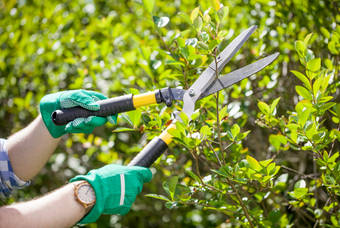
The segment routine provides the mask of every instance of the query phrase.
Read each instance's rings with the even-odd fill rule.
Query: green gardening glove
[[[112,165],[107,165],[99,169],[90,171],[87,175],[78,175],[69,181],[73,182],[81,180],[86,180],[91,185],[95,192],[96,198],[96,202],[92,210],[77,224],[85,224],[94,222],[99,218],[101,214],[116,214],[125,215],[129,210],[136,197],[142,190],[143,184],[150,181],[152,177],[151,171],[147,168],[135,166],[130,167],[111,164]]]
[[[78,90],[72,90],[70,91],[60,92],[52,94],[47,95],[42,98],[40,102],[40,110],[42,118],[44,122],[52,137],[57,138],[67,133],[82,133],[86,134],[92,132],[94,128],[105,124],[108,121],[113,124],[116,124],[117,118],[117,114],[112,116],[104,117],[91,116],[86,118],[78,118],[70,122],[66,125],[61,126],[57,126],[52,122],[51,118],[51,114],[56,110],[64,108],[71,108],[76,106],[80,106],[86,109],[90,110],[95,111],[99,110],[100,106],[95,102],[99,100],[107,99],[107,97],[100,93],[92,91]]]

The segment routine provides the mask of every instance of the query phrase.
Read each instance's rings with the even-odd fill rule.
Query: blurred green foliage
[[[237,35],[252,25],[259,25],[258,29],[224,69],[223,74],[239,68],[275,52],[281,53],[277,60],[259,73],[215,95],[197,102],[198,112],[190,123],[179,124],[174,134],[188,136],[186,141],[175,140],[168,152],[151,167],[155,177],[145,187],[128,214],[124,216],[103,215],[92,227],[251,227],[245,216],[245,210],[256,227],[312,227],[316,224],[339,227],[339,205],[337,153],[339,149],[339,101],[340,3],[336,1],[288,1],[248,0],[222,1],[223,11],[218,1],[151,1],[121,1],[117,0],[99,1],[54,1],[12,0],[0,2],[0,67],[1,137],[6,137],[28,125],[38,114],[38,103],[45,94],[72,89],[89,89],[99,91],[110,97],[131,93],[136,94],[169,86],[187,88],[213,59],[216,45],[221,50]],[[65,136],[46,166],[25,190],[14,193],[9,199],[1,200],[2,204],[31,199],[61,186],[74,176],[110,163],[126,164],[155,136],[159,134],[171,118],[171,112],[176,108],[180,109],[182,104],[177,102],[171,109],[164,105],[145,107],[119,116],[119,123],[115,126],[108,124],[88,135],[74,134]],[[167,197],[167,204],[151,197],[162,198]],[[317,161],[314,165],[314,153]]]

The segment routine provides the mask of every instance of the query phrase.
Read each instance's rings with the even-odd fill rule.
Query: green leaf
[[[191,115],[191,119],[194,120],[200,116],[200,112],[199,109],[197,110]]]
[[[306,55],[304,59],[306,61],[304,62],[309,62],[311,60],[315,58],[313,51],[312,51],[309,49],[307,49]]]
[[[335,41],[330,41],[328,44],[328,48],[331,52],[333,54],[338,55],[339,53],[339,51],[337,50]]]
[[[297,199],[299,199],[306,195],[308,192],[308,188],[296,188],[298,189],[294,189],[294,194]]]
[[[216,23],[219,24],[220,23],[220,19],[216,11],[214,14],[214,15]]]
[[[27,93],[24,100],[24,107],[27,109],[29,109],[30,105],[30,102],[33,97],[33,93],[34,92],[31,91],[27,92]]]
[[[198,43],[198,47],[206,51],[210,50],[209,49],[209,46],[205,43],[200,41]]]
[[[250,156],[247,156],[246,159],[248,162],[250,166],[253,170],[258,171],[262,168],[261,167],[257,160]]]
[[[180,117],[184,124],[187,125],[189,124],[189,120],[185,112],[181,112],[180,115]]]
[[[314,212],[315,218],[318,218],[316,219],[320,218],[323,213],[323,210],[321,209],[316,209]]]
[[[151,16],[155,5],[155,0],[142,0],[143,5],[146,11],[147,11]]]
[[[171,178],[169,182],[169,191],[172,201],[175,193],[178,180],[178,176],[175,176]]]
[[[336,112],[339,118],[340,116],[340,104],[337,104],[334,108],[334,109]]]
[[[172,128],[172,129],[167,130],[168,133],[174,137],[181,139],[182,139],[184,135],[180,133],[182,132],[181,131],[177,129]]]
[[[165,26],[169,23],[170,19],[167,17],[161,17],[153,16],[154,23],[160,28]]]
[[[300,57],[300,58],[304,59],[305,56],[307,52],[307,47],[305,43],[301,41],[300,42],[299,40],[295,42],[295,48],[298,53],[298,54]]]
[[[330,163],[335,162],[335,161],[339,156],[339,152],[336,153],[328,159],[328,163]]]
[[[307,46],[309,42],[309,41],[313,34],[314,33],[311,33],[309,34],[305,37],[304,42]]]
[[[270,163],[274,160],[272,159],[268,159],[266,160],[258,162],[261,163],[259,164],[265,167],[267,167],[269,163]],[[275,166],[275,163],[271,163],[274,164]]]
[[[287,138],[286,140],[285,136],[281,135],[275,135],[271,134],[269,137],[269,141],[271,145],[272,144],[277,151],[279,151],[282,143],[284,145],[287,144]]]
[[[180,131],[183,135],[186,135],[185,127],[184,124],[179,121],[176,121],[175,125],[176,123],[176,129]]]
[[[172,202],[166,202],[165,205],[168,209],[172,209],[174,203]]]
[[[189,53],[188,46],[184,46],[186,47],[179,47],[180,52],[183,57],[183,58],[187,60],[189,57]]]
[[[196,181],[199,183],[202,181],[200,179],[196,174],[189,170],[186,170],[191,177]]]
[[[212,171],[219,175],[223,177],[229,178],[233,176],[224,172],[222,172],[218,170],[211,169],[211,171]]]
[[[304,99],[309,100],[311,101],[312,99],[312,97],[309,91],[305,88],[301,86],[296,86],[295,88],[298,94],[304,98]]]
[[[150,67],[148,66],[150,65],[146,65],[140,62],[137,64],[152,78],[154,78],[153,73]]]
[[[324,62],[326,66],[331,72],[333,69],[333,64],[331,60],[327,59],[326,58]]]
[[[278,98],[276,98],[272,103],[270,107],[270,114],[273,114],[274,111],[276,106],[277,106],[278,103],[280,99],[280,97]]]
[[[269,175],[273,175],[275,173],[276,169],[276,164],[274,163],[270,163],[267,168],[267,171]]]
[[[266,114],[270,114],[270,109],[268,105],[264,102],[258,102],[258,106],[262,113]]]
[[[307,187],[306,186],[306,184],[305,180],[300,180],[296,182],[294,186],[294,189],[303,188]]]
[[[219,171],[225,175],[223,176],[225,176],[229,178],[233,176],[233,168],[230,166],[223,166],[219,168]]]
[[[193,22],[193,27],[199,32],[202,30],[203,22],[201,17],[199,16],[195,18]]]
[[[330,38],[330,34],[326,28],[322,27],[320,27],[320,30],[324,37],[329,39]]]
[[[191,21],[194,22],[194,21],[197,17],[199,13],[199,7],[196,7],[192,12],[190,16]]]
[[[120,114],[119,117],[121,119],[133,127],[134,126],[129,116],[125,114]]]
[[[115,133],[119,132],[134,131],[140,131],[138,129],[134,129],[122,127],[119,127],[117,128],[111,132],[115,132]]]
[[[166,197],[162,195],[152,194],[146,194],[145,196],[157,199],[164,200],[170,202],[170,201],[171,200]]]
[[[222,30],[218,32],[218,36],[219,38],[224,37],[228,34],[228,31],[224,30]]]
[[[247,136],[251,131],[250,130],[242,133],[237,134],[236,138],[237,140],[238,141],[239,141],[245,138],[246,136],[247,138]]]
[[[333,202],[335,203],[331,203],[329,206],[325,206],[322,208],[326,211],[328,211],[333,208],[337,206],[339,204],[337,202]]]
[[[320,106],[320,110],[323,111],[325,111],[334,106],[336,103],[332,102],[328,102],[330,103],[326,103]]]
[[[246,159],[242,159],[239,164],[239,167],[242,168],[249,168],[250,167],[249,163]]]
[[[204,125],[200,130],[201,135],[202,133],[202,138],[205,138],[208,134],[210,131],[210,127],[206,125]]]
[[[198,41],[197,38],[189,38],[185,40],[185,44],[186,46],[190,46],[194,47],[196,46]],[[189,53],[192,55],[196,53],[190,51]],[[192,50],[195,51],[195,49]]]
[[[227,18],[229,11],[229,6],[225,6],[227,7],[223,7],[218,10],[217,13],[220,20],[221,21],[225,20]]]
[[[208,15],[204,15],[203,20],[204,24],[209,24],[211,21],[211,17],[207,14]]]
[[[273,225],[274,225],[279,221],[281,217],[281,213],[279,209],[274,209],[276,210],[272,210],[269,212],[267,220],[271,222],[272,224]]]
[[[188,59],[190,61],[196,60],[197,59],[202,58],[202,55],[195,54],[191,54]]]
[[[141,119],[142,112],[140,108],[136,108],[136,110],[128,112],[128,114],[132,123],[133,127],[136,127],[134,128],[138,127],[139,124]]]
[[[307,88],[307,89],[311,91],[312,89],[309,81],[307,77],[301,73],[297,71],[291,70],[291,72],[303,82]]]
[[[192,22],[190,18],[186,13],[180,12],[177,14],[183,19],[190,25],[192,26]]]
[[[209,50],[213,50],[218,44],[218,42],[215,38],[213,41],[212,39],[209,43]]]
[[[313,79],[317,74],[318,70],[319,71],[321,67],[321,59],[319,58],[315,58],[317,59],[313,59],[309,61],[308,60],[307,67],[307,76],[310,78],[308,79]]]
[[[313,93],[314,97],[316,97],[321,85],[323,81],[324,80],[320,77],[316,80],[315,81],[313,85]]]
[[[210,0],[211,5],[214,11],[217,12],[220,8],[220,2],[217,0]]]
[[[333,225],[337,227],[339,224],[338,220],[337,219],[336,215],[332,215],[331,217],[331,221]]]
[[[234,124],[231,128],[231,132],[233,136],[233,139],[235,139],[235,137],[239,134],[240,130],[240,127],[236,124]]]
[[[165,63],[165,65],[179,65],[184,66],[186,65],[182,62],[181,62],[174,60],[167,60]]]
[[[305,109],[299,116],[298,123],[301,127],[304,127],[305,124],[308,119],[310,114],[310,110],[309,109]]]

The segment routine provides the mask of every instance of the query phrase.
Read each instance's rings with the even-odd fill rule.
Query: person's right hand
[[[94,128],[105,124],[108,121],[113,124],[116,124],[117,120],[117,114],[110,116],[104,117],[90,116],[86,118],[78,118],[70,122],[66,125],[61,126],[57,126],[52,122],[51,115],[54,111],[59,109],[66,108],[70,108],[80,106],[86,109],[90,110],[95,111],[99,110],[100,106],[95,101],[107,99],[107,97],[100,93],[92,91],[80,90],[71,90],[47,95],[42,98],[40,102],[40,110],[42,118],[46,126],[52,137],[58,138],[67,133],[82,133],[86,134],[92,132]]]
[[[130,209],[132,204],[135,200],[136,196],[142,191],[143,184],[150,181],[152,177],[151,171],[147,168],[136,166],[129,167],[111,164],[112,165],[107,165],[99,169],[90,171],[87,175],[79,175],[69,181],[73,182],[81,180],[85,180],[91,185],[95,192],[96,198],[96,203],[92,209],[78,224],[85,224],[94,222],[99,218],[101,214],[116,214],[125,215]]]

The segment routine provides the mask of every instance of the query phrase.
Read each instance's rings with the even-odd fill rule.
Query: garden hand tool
[[[154,104],[164,103],[168,106],[172,105],[173,100],[179,101],[183,101],[183,107],[181,111],[190,119],[195,110],[195,105],[196,101],[215,93],[232,85],[252,75],[266,67],[278,57],[279,53],[273,54],[246,66],[220,77],[216,77],[256,29],[258,26],[252,26],[236,37],[216,58],[208,67],[190,87],[188,90],[169,87],[138,95],[131,94],[103,100],[97,102],[100,106],[99,111],[90,111],[80,107],[58,110],[52,113],[52,121],[57,125],[63,125],[76,118],[92,116],[108,116],[119,113],[134,110],[138,107]],[[172,140],[172,136],[167,130],[176,128],[175,121],[181,121],[179,112],[175,110],[174,115],[175,119],[159,136],[152,139],[134,159],[130,162],[128,166],[137,166],[150,167],[165,151]]]

